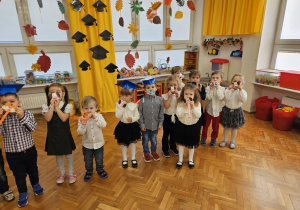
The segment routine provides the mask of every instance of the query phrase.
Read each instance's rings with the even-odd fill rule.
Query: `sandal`
[[[85,174],[84,179],[84,181],[91,181],[92,173],[93,172],[88,172],[88,170]]]
[[[182,161],[179,161],[179,159],[176,165],[177,168],[180,169],[182,168]]]
[[[219,146],[221,147],[225,147],[227,145],[227,141],[224,140],[220,142]]]
[[[13,191],[9,190],[10,191],[6,191],[6,192],[2,194],[4,199],[8,202],[14,200],[15,196],[13,195]]]
[[[123,160],[122,163],[122,167],[124,168],[128,168],[128,161],[127,160]]]
[[[104,179],[108,177],[108,173],[102,169],[100,172],[97,173],[101,176],[100,177]]]
[[[190,169],[193,169],[194,167],[194,161],[189,161],[188,165]]]
[[[137,160],[135,159],[130,161],[132,162],[132,166],[133,168],[137,168],[138,164]]]
[[[201,144],[203,146],[207,145],[206,144],[206,139],[201,139],[200,145]]]
[[[232,142],[230,142],[229,148],[231,149],[235,149],[236,145],[236,143]]]

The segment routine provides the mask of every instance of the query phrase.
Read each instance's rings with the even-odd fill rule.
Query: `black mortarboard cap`
[[[118,67],[112,63],[111,63],[104,68],[107,69],[108,71],[108,73],[112,73],[116,71],[114,70],[118,68]]]
[[[85,37],[86,41],[88,41],[85,34],[84,34],[79,31],[77,31],[72,37],[72,39],[75,39],[77,43],[83,42]]]
[[[114,40],[113,37],[113,33],[112,35],[109,31],[105,30],[100,34],[98,35],[103,38],[101,39],[105,41],[111,40],[110,39],[111,37],[113,41]]]
[[[96,59],[105,59],[107,57],[106,54],[107,53],[109,53],[109,51],[108,51],[104,48],[99,45],[95,46],[95,47],[88,49],[91,50],[93,53],[92,57]]]
[[[87,15],[83,18],[81,19],[84,23],[85,21],[85,25],[90,26],[94,25],[93,24],[94,21],[95,23],[96,19],[94,17],[89,14]],[[97,23],[96,24],[97,26]]]
[[[81,9],[81,7],[85,6],[78,0],[74,0],[70,2],[70,5],[73,6],[73,10],[78,11],[82,10]],[[84,12],[84,9],[83,10]]]
[[[104,7],[107,13],[107,11],[106,7],[108,7],[100,0],[99,0],[93,4],[93,7],[97,8],[96,9],[96,11],[101,12],[105,11],[104,10]]]
[[[90,65],[89,63],[84,60],[79,66],[81,69],[82,67],[82,71],[84,71],[88,70],[88,66],[90,71],[91,70]]]

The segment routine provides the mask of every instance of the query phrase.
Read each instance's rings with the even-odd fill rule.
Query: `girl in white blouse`
[[[237,134],[237,130],[241,127],[245,125],[245,119],[243,111],[241,107],[243,103],[247,100],[247,93],[246,91],[242,89],[244,81],[243,75],[239,74],[235,74],[232,79],[231,82],[232,83],[229,87],[229,88],[225,90],[225,105],[222,110],[221,116],[220,123],[224,128],[224,140],[220,142],[220,147],[225,147],[227,144],[229,132],[230,129],[231,131],[231,138],[229,146],[232,149],[234,149],[236,145],[235,140]]]
[[[184,147],[189,147],[189,168],[194,168],[194,163],[193,159],[194,153],[194,149],[199,146],[200,138],[200,134],[199,136],[201,126],[198,121],[201,116],[201,108],[200,97],[199,92],[196,86],[190,83],[187,83],[181,92],[177,105],[176,114],[179,120],[175,123],[175,131],[176,141],[179,145],[179,159],[177,163],[177,168],[181,169],[183,160]]]
[[[141,132],[140,127],[138,121],[140,117],[138,109],[137,104],[132,102],[134,89],[137,88],[142,88],[137,85],[127,80],[125,80],[118,83],[117,85],[122,87],[121,91],[121,95],[122,101],[116,102],[116,108],[115,115],[120,121],[116,127],[114,133],[116,139],[118,143],[121,147],[123,158],[122,165],[123,169],[128,167],[127,154],[127,149],[130,145],[132,167],[136,168],[138,165],[137,161],[135,157],[136,149],[136,142],[141,139]]]

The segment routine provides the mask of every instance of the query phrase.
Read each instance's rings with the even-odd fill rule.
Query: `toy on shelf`
[[[25,71],[24,71],[26,79],[26,84],[29,85],[33,85],[35,82],[34,71],[32,70],[27,70]]]
[[[135,77],[136,76],[135,73],[135,69],[133,68],[131,68],[130,74],[129,72],[130,77]]]
[[[156,73],[154,69],[153,68],[153,64],[150,62],[147,63],[148,73],[150,75],[156,75]]]
[[[143,76],[148,76],[148,69],[146,65],[143,70]]]
[[[121,70],[119,72],[119,73],[121,80],[123,77],[124,79],[127,73],[127,69],[125,67],[121,68]]]
[[[45,78],[42,76],[37,76],[36,79],[37,84],[42,84],[46,83]]]
[[[156,67],[154,67],[154,70],[156,74],[160,74],[160,72],[158,68]]]
[[[70,82],[71,80],[70,75],[68,71],[65,71],[63,72],[64,82]]]
[[[223,80],[226,81],[229,79],[228,76],[228,68],[229,68],[228,66],[229,60],[220,58],[213,58],[215,59],[211,59],[210,61],[212,64],[212,71],[214,71],[219,70],[223,72]]]
[[[259,69],[261,70],[256,70],[256,76],[255,80],[257,83],[266,84],[264,85],[278,86],[280,82],[280,75],[281,71],[280,70],[272,69]]]
[[[47,82],[50,83],[54,83],[54,76],[48,76],[47,78]]]
[[[237,50],[233,51],[232,51],[230,55],[230,57],[242,57],[242,55],[243,51]]]
[[[143,76],[142,67],[140,65],[136,68],[135,72],[135,76]]]

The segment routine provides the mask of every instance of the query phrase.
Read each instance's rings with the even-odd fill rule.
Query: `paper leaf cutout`
[[[195,10],[195,6],[193,2],[194,1],[189,0],[187,2],[187,6],[193,11],[197,11]]]
[[[171,37],[172,30],[170,28],[166,28],[165,31],[165,37]]]
[[[166,62],[169,63],[170,61],[170,57],[167,57],[167,58]]]
[[[172,8],[170,6],[169,11],[169,15],[172,16]]]
[[[40,72],[41,70],[41,66],[40,65],[36,63],[37,64],[32,64],[31,68],[33,71],[37,71]]]
[[[135,53],[135,59],[139,59],[139,54],[137,50]]]
[[[158,1],[154,3],[151,3],[153,11],[154,10],[156,10],[161,6],[162,2]]]
[[[43,5],[42,0],[37,0],[39,7],[39,8],[43,8]]]
[[[115,6],[116,10],[119,11],[123,8],[123,1],[121,0],[117,0]]]
[[[27,26],[23,26],[25,29],[25,31],[28,37],[30,37],[38,34],[36,32],[36,27],[30,24],[25,25]]]
[[[120,17],[119,20],[119,24],[122,28],[124,25],[124,21],[123,17]]]
[[[180,7],[184,6],[185,1],[183,0],[176,0],[176,1],[179,7],[180,5]]]
[[[62,14],[65,14],[65,9],[63,4],[61,3],[63,2],[57,1],[59,8]]]
[[[167,49],[165,50],[171,50],[172,49],[172,45],[169,43],[167,43],[165,48]]]
[[[156,24],[161,24],[161,20],[159,16],[155,16],[153,19],[153,23]]]
[[[129,50],[127,56],[126,54],[125,59],[126,65],[130,68],[132,68],[134,66],[135,60],[135,59],[130,53],[131,50]]]
[[[131,47],[132,49],[136,49],[139,44],[139,40],[136,40],[132,42]]]
[[[165,0],[164,3],[164,5],[169,6],[167,5],[171,5],[172,0]]]
[[[134,0],[132,4],[130,3],[132,10],[132,12],[135,12],[137,16],[139,13],[140,12],[145,11],[143,7],[141,6],[142,4],[142,2],[140,2],[137,0],[135,2]]]
[[[135,37],[136,35],[136,33],[139,29],[136,24],[132,23],[128,25],[130,26],[126,27],[129,29],[129,33],[132,33]]]
[[[63,20],[62,20],[58,22],[58,28],[62,30],[69,30],[69,26],[68,23]]]
[[[181,19],[183,16],[183,12],[179,11],[178,10],[175,14],[175,19]]]
[[[43,55],[39,57],[38,62],[37,60],[37,65],[38,63],[41,67],[41,71],[45,72],[46,73],[50,68],[51,64],[51,60],[49,56],[45,55],[44,51],[42,49],[41,52]]]
[[[153,23],[153,19],[157,14],[157,10],[153,10],[151,6],[147,11],[146,16],[148,21],[152,23]]]
[[[37,49],[38,48],[34,45],[29,45],[27,46],[27,50],[31,55],[32,53],[32,55],[36,53]]]

